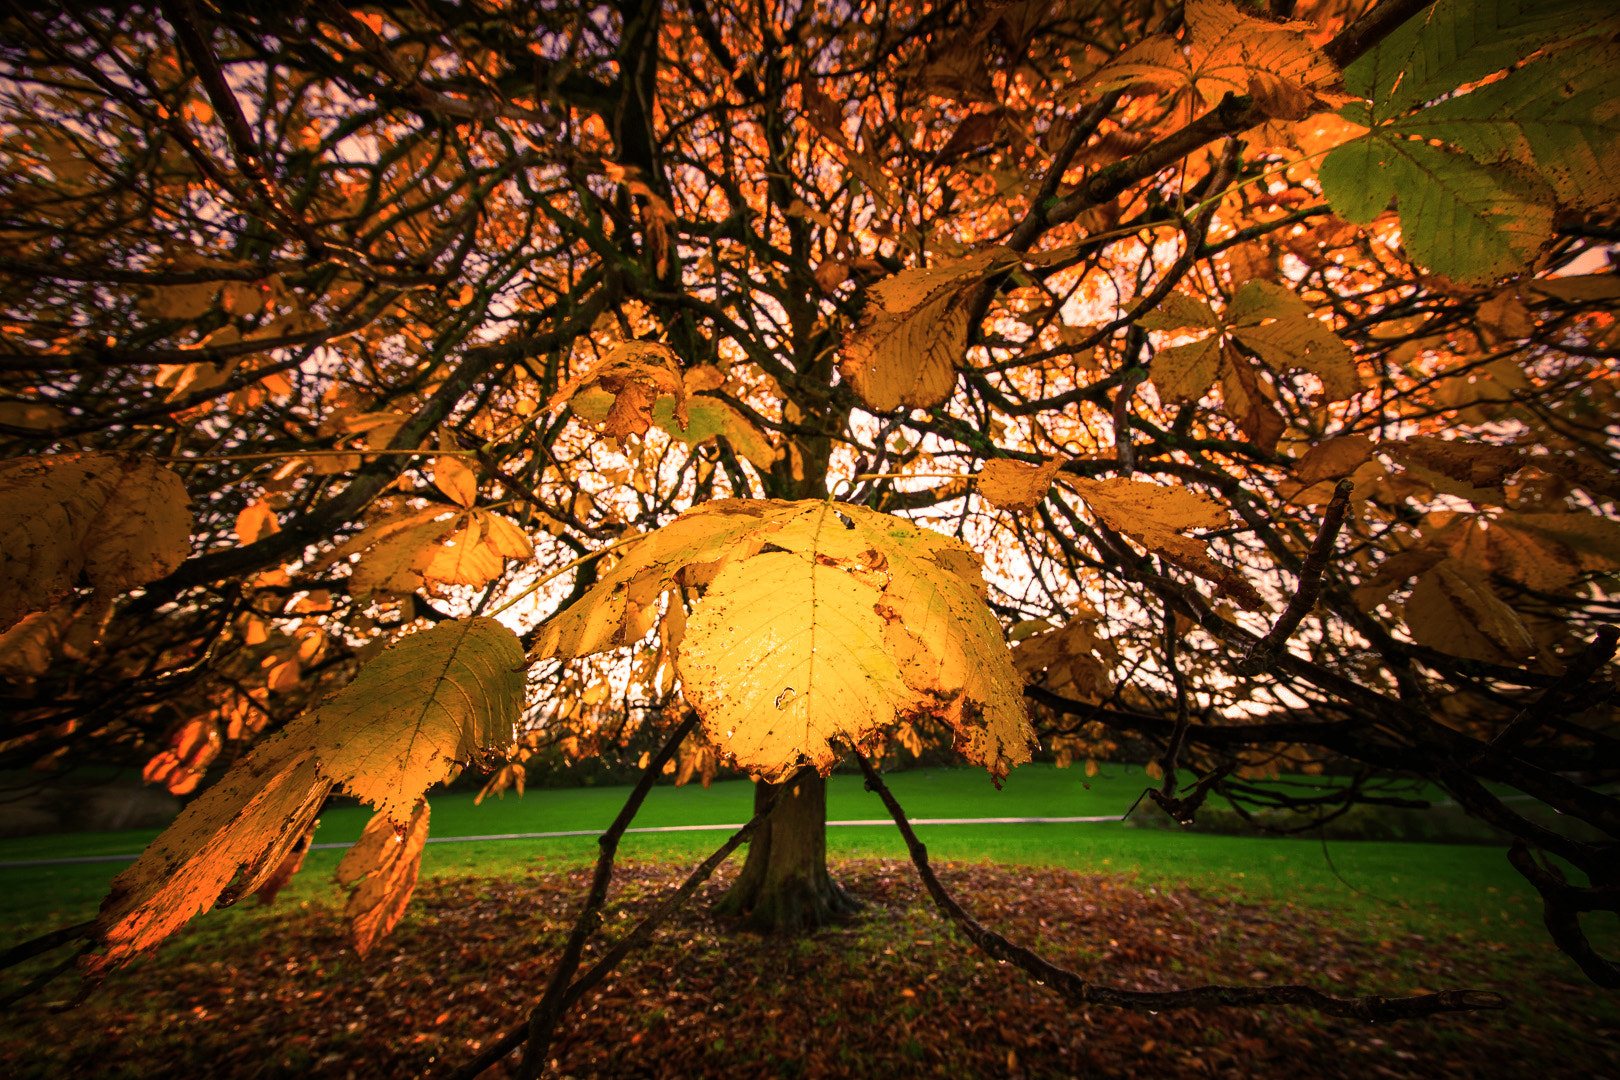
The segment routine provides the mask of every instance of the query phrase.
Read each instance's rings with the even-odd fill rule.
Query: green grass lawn
[[[1533,940],[1543,935],[1533,892],[1507,863],[1501,849],[1473,846],[1221,836],[1142,829],[1111,823],[920,826],[919,831],[935,858],[1133,874],[1143,885],[1180,886],[1337,911],[1343,919],[1373,927],[1395,921],[1417,932],[1475,931],[1494,939]],[[1140,771],[1113,767],[1088,780],[1082,770],[1033,765],[1018,770],[998,793],[979,769],[917,770],[890,775],[891,788],[913,818],[1122,815],[1140,795],[1145,779]],[[432,801],[435,837],[599,829],[611,822],[627,791],[622,788],[540,789],[473,806],[471,794],[442,795]],[[91,915],[121,863],[0,868],[0,936],[12,941]],[[594,859],[594,836],[430,844],[422,863],[425,876],[508,875]],[[751,812],[752,786],[743,780],[655,789],[634,824],[639,827],[743,822]],[[138,852],[155,830],[16,838],[0,842],[0,861]],[[721,843],[724,833],[632,834],[620,846],[625,859],[694,862]],[[892,825],[829,829],[829,856],[905,858],[904,847]],[[293,903],[331,904],[341,900],[330,875],[342,853],[318,850],[284,896]],[[829,781],[828,804],[830,820],[885,818],[882,806],[857,777],[838,775]],[[370,812],[357,807],[328,810],[315,837],[318,843],[346,843],[356,839]],[[251,904],[242,911],[212,912],[200,921],[223,930],[255,912]]]

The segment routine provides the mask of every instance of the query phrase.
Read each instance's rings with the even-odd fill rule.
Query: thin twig
[[[566,1007],[564,995],[580,963],[585,943],[600,925],[602,908],[609,888],[617,846],[661,772],[698,720],[697,712],[692,712],[666,741],[645,767],[638,782],[613,822],[597,841],[601,849],[587,897],[540,1001],[529,1017],[527,1043],[519,1074],[526,1080],[532,1080],[539,1075],[557,1022]]]
[[[1613,658],[1620,643],[1620,628],[1606,624],[1598,627],[1594,638],[1570,663],[1563,674],[1531,704],[1522,709],[1506,727],[1477,756],[1477,760],[1484,760],[1513,750],[1532,731],[1554,716],[1569,697],[1592,679],[1601,667]]]
[[[1321,588],[1321,580],[1332,555],[1337,538],[1347,516],[1348,504],[1353,485],[1349,479],[1340,480],[1328,505],[1321,528],[1299,572],[1299,582],[1295,593],[1268,633],[1251,647],[1248,653],[1234,665],[1233,670],[1240,675],[1254,675],[1268,668],[1307,614],[1313,609]]]
[[[755,815],[690,873],[685,880],[627,934],[617,942],[583,975],[571,982],[563,998],[562,1007],[565,1012],[576,1004],[634,949],[648,941],[659,926],[684,905],[720,864],[756,831],[774,809],[780,788],[774,788]],[[448,1080],[473,1080],[523,1043],[529,1027],[527,1022],[512,1028],[450,1076]]]
[[[1077,974],[1054,964],[979,924],[947,893],[928,863],[926,849],[916,836],[901,807],[868,760],[856,750],[855,755],[865,773],[867,788],[879,795],[899,828],[923,883],[938,907],[990,958],[1013,963],[1076,1006],[1097,1004],[1150,1010],[1203,1009],[1225,1006],[1293,1005],[1314,1008],[1326,1014],[1372,1022],[1415,1018],[1446,1012],[1505,1008],[1505,1000],[1498,992],[1471,990],[1453,990],[1402,998],[1338,998],[1304,985],[1253,987],[1212,985],[1164,992],[1131,991],[1089,982]]]

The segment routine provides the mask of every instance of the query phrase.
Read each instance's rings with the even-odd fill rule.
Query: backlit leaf
[[[420,801],[403,830],[385,813],[378,813],[369,820],[357,842],[346,851],[335,872],[336,882],[351,889],[345,908],[345,918],[356,952],[362,957],[397,925],[408,904],[416,885],[422,853],[428,836],[430,811],[427,800]]]
[[[319,775],[315,750],[285,733],[268,739],[187,807],[129,868],[117,876],[97,918],[94,936],[107,950],[84,960],[86,970],[94,976],[153,946],[226,894],[232,900],[255,890],[279,864],[318,813],[333,783]]]
[[[678,665],[686,698],[703,716],[708,739],[741,766],[768,780],[779,781],[807,763],[826,773],[841,754],[830,742],[859,743],[905,714],[921,710],[923,703],[906,682],[886,638],[889,624],[876,612],[882,593],[845,571],[803,554],[780,552],[739,560],[722,569],[689,618]]]
[[[320,748],[321,774],[403,825],[428,787],[449,777],[485,753],[510,744],[523,707],[523,651],[514,633],[491,618],[448,621],[396,642],[360,670],[354,681],[298,724],[312,724],[311,740]]]
[[[1039,465],[1003,458],[989,460],[977,477],[977,487],[981,496],[1001,508],[1021,513],[1032,511],[1044,498],[1054,476],[1068,458],[1060,454]]]

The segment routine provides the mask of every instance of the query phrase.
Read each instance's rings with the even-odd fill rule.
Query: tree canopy
[[[363,942],[398,919],[416,870],[382,830],[426,837],[425,789],[471,764],[520,789],[529,766],[603,755],[706,780],[724,766],[777,782],[856,754],[861,765],[942,745],[1000,775],[1036,751],[1069,763],[1134,753],[1160,781],[1151,797],[1185,820],[1211,795],[1299,811],[1304,829],[1418,776],[1517,840],[1509,857],[1544,897],[1549,932],[1595,982],[1620,986],[1620,966],[1590,945],[1581,918],[1620,909],[1616,632],[1620,473],[1616,444],[1620,17],[1606,0],[1229,0],[718,6],[694,0],[662,4],[226,4],[162,2],[11,11],[0,35],[0,331],[0,667],[7,675],[0,767],[48,768],[115,756],[183,795],[232,764],[120,883],[93,932],[97,970],[152,942],[197,910],[273,882],[334,784],[378,808],[378,836],[344,870]],[[530,1034],[572,1000],[564,962]]]

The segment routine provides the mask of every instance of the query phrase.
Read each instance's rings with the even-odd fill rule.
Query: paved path
[[[912,819],[912,825],[971,825],[1093,823],[1120,820],[1116,814],[1103,816],[954,818]],[[506,840],[543,839],[600,835],[601,829],[443,837],[429,837],[427,843],[461,843]],[[0,869],[42,866],[123,862],[134,861],[139,853],[109,855],[48,859],[0,861]],[[735,831],[742,828],[742,823],[632,828],[627,833],[668,833],[714,831]],[[890,818],[829,821],[825,824],[829,827],[885,826],[894,824]],[[352,845],[348,843],[311,844],[311,850],[344,850]]]

